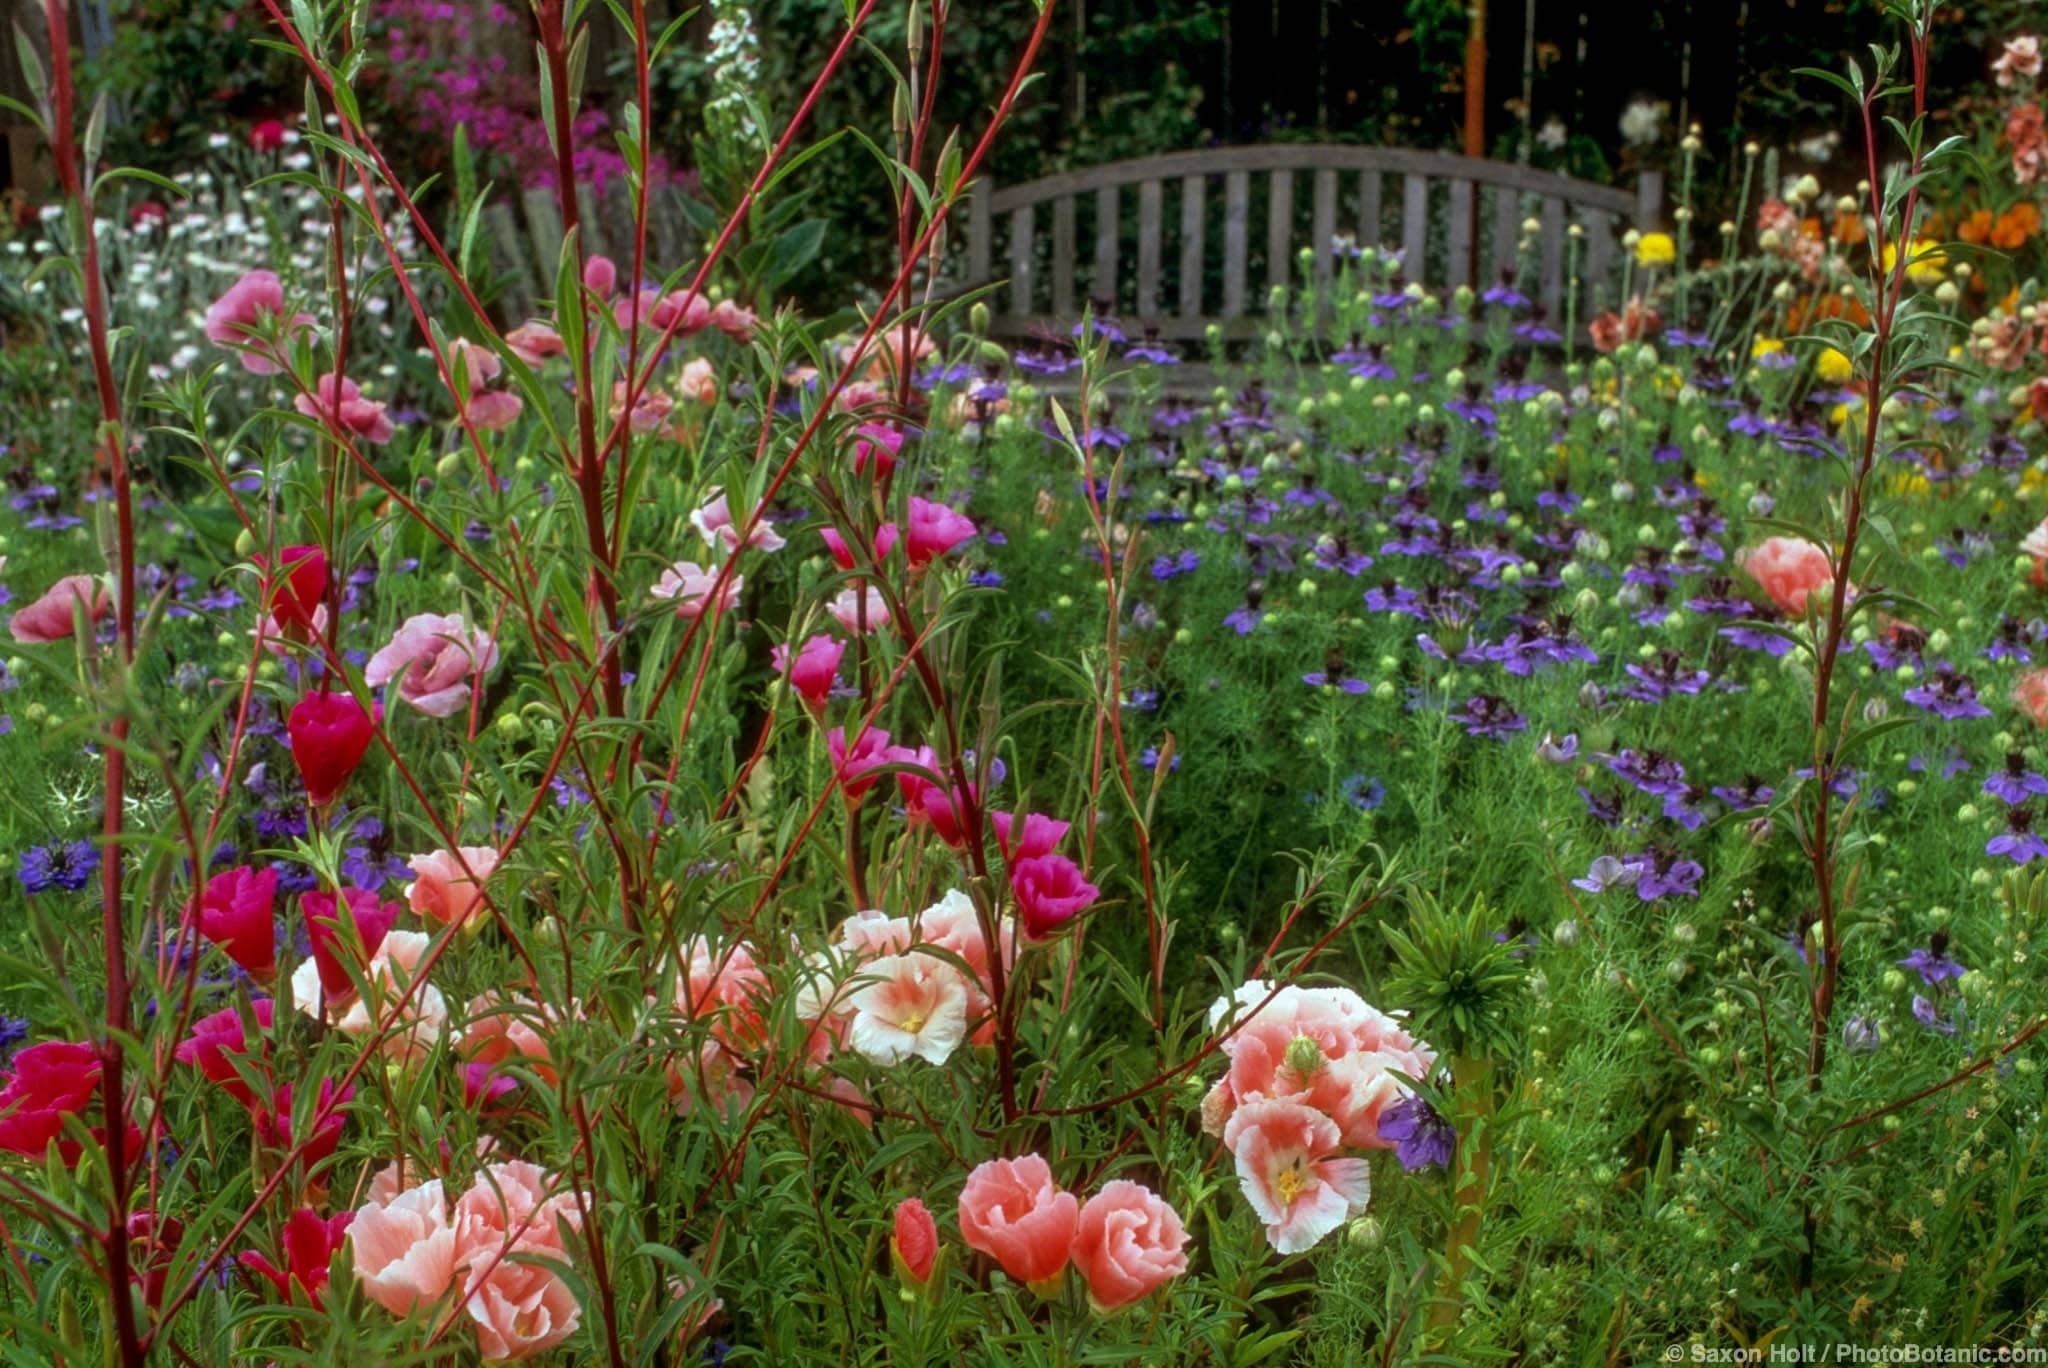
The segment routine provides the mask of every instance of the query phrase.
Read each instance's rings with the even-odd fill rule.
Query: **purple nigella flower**
[[[25,1019],[0,1014],[0,1059],[10,1056],[27,1037],[31,1028],[30,1022]]]
[[[1663,815],[1689,830],[1695,830],[1709,818],[1702,802],[1710,796],[1708,789],[1698,786],[1689,786],[1682,790],[1665,796],[1662,808]]]
[[[1641,871],[1638,866],[1610,855],[1601,855],[1593,860],[1585,876],[1571,881],[1574,886],[1591,893],[1602,893],[1613,887],[1634,885]]]
[[[1684,791],[1685,767],[1674,759],[1655,750],[1639,751],[1625,749],[1615,754],[1598,756],[1611,772],[1646,794],[1660,797]]]
[[[1383,805],[1386,795],[1385,785],[1378,779],[1368,779],[1362,775],[1353,775],[1344,782],[1341,793],[1345,800],[1360,811],[1373,811]]]
[[[1489,694],[1478,694],[1467,700],[1460,710],[1453,712],[1452,716],[1464,725],[1470,736],[1502,739],[1511,734],[1526,729],[1527,722],[1505,699]]]
[[[1224,618],[1224,624],[1243,636],[1249,635],[1259,624],[1263,616],[1261,611],[1246,604],[1235,610]]]
[[[1623,814],[1619,795],[1607,794],[1597,794],[1583,787],[1579,787],[1578,792],[1588,811],[1588,815],[1605,826],[1612,828],[1618,825]]]
[[[1537,757],[1550,764],[1564,764],[1570,762],[1578,752],[1578,739],[1576,734],[1568,734],[1560,740],[1552,734],[1547,732],[1537,745],[1536,750]]]
[[[1921,977],[1924,984],[1931,987],[1950,979],[1960,979],[1965,971],[1960,964],[1946,956],[1947,933],[1937,932],[1928,946],[1917,948],[1906,957],[1895,962],[1898,967],[1915,970]]]
[[[1979,701],[1975,685],[1968,677],[1961,675],[1944,662],[1939,666],[1931,677],[1915,687],[1904,692],[1905,700],[1948,720],[1990,717],[1990,710]]]
[[[1645,903],[1664,896],[1697,896],[1699,879],[1704,875],[1704,869],[1698,862],[1678,856],[1668,851],[1653,850],[1632,858],[1639,870],[1635,885],[1638,897]]]
[[[2030,795],[2048,795],[2048,778],[2026,769],[2025,757],[2020,752],[2008,752],[2004,768],[1986,779],[1981,791],[1997,796],[2009,806],[2015,806],[2027,802]]]
[[[1141,768],[1150,771],[1157,771],[1160,759],[1160,754],[1157,747],[1147,746],[1140,754],[1139,761]],[[1176,752],[1168,763],[1169,772],[1178,770],[1182,758]]]
[[[1311,686],[1321,688],[1325,687],[1337,689],[1352,695],[1361,695],[1370,691],[1371,686],[1368,682],[1352,677],[1331,674],[1324,671],[1315,671],[1302,675],[1302,682]]]
[[[1735,810],[1740,811],[1762,807],[1770,803],[1775,795],[1774,789],[1754,775],[1747,775],[1741,784],[1733,786],[1719,785],[1713,787],[1712,793]]]
[[[1405,1170],[1411,1172],[1432,1166],[1447,1169],[1454,1157],[1457,1133],[1422,1096],[1411,1093],[1385,1110],[1379,1118],[1378,1131],[1381,1138],[1395,1142],[1396,1155]]]
[[[2032,655],[2027,643],[2032,633],[2031,629],[2023,627],[2013,616],[2002,617],[1997,635],[1985,650],[1983,655],[1992,660],[2014,660],[2021,664],[2032,664]]]
[[[1745,650],[1758,651],[1773,657],[1780,657],[1788,653],[1793,647],[1793,642],[1777,632],[1751,624],[1737,624],[1720,629],[1719,635]]]
[[[34,847],[22,853],[17,871],[24,893],[32,895],[55,889],[74,892],[83,889],[100,863],[99,849],[89,839]]]
[[[1946,1035],[1956,1035],[1959,1031],[1959,1025],[1952,1019],[1945,1019],[1940,1016],[1938,1008],[1927,997],[1915,994],[1912,1004],[1913,1016],[1924,1026],[1938,1033]]]
[[[2008,831],[1991,839],[1986,846],[1987,855],[2003,855],[2022,865],[2035,858],[2048,858],[2048,844],[2031,831],[2033,816],[2030,807],[2018,806],[2009,809],[2006,815]]]

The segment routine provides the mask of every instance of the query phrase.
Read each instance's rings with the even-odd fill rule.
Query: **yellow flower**
[[[1639,238],[1635,250],[1636,265],[1646,268],[1674,263],[1676,256],[1675,242],[1671,235],[1659,232],[1645,233]]]
[[[1765,357],[1783,352],[1784,344],[1781,340],[1759,335],[1753,342],[1751,355],[1753,360],[1760,360]]]
[[[1819,353],[1816,366],[1817,373],[1820,379],[1831,384],[1838,384],[1848,380],[1854,372],[1852,362],[1844,353],[1832,347],[1824,347]]]
[[[1937,285],[1946,279],[1945,268],[1946,260],[1937,243],[1929,239],[1921,239],[1913,244],[1906,269],[1907,278],[1916,285]],[[1897,247],[1895,243],[1886,243],[1882,259],[1884,272],[1890,273],[1897,263]]]

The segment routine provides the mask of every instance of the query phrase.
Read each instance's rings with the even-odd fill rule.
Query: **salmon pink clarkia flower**
[[[880,590],[871,584],[860,588],[849,587],[841,591],[827,607],[827,612],[845,633],[849,635],[872,635],[888,625],[891,620],[887,602]]]
[[[357,1210],[348,1230],[353,1268],[366,1296],[395,1316],[408,1317],[418,1306],[439,1301],[453,1281],[456,1264],[456,1234],[441,1181],[432,1180],[401,1192],[384,1203],[373,1200]]]
[[[498,662],[496,642],[482,631],[470,628],[462,614],[419,614],[405,620],[388,644],[371,656],[363,676],[368,686],[379,689],[396,677],[400,698],[428,716],[445,718],[469,706],[473,688]]]
[[[2022,673],[2015,683],[2011,695],[2014,705],[2036,725],[2048,726],[2048,669],[2035,669]]]
[[[904,1282],[914,1288],[923,1288],[930,1280],[938,1251],[938,1233],[931,1213],[920,1199],[913,1197],[901,1201],[894,1212],[890,1244],[893,1263]]]
[[[266,983],[276,974],[274,906],[278,872],[274,866],[258,870],[239,865],[209,878],[197,903],[197,926],[203,936],[216,945],[255,980]]]
[[[100,620],[111,605],[105,588],[95,576],[74,575],[61,578],[32,603],[12,615],[8,628],[16,641],[26,644],[41,644],[66,639],[74,635],[79,616],[89,625]]]
[[[324,372],[317,381],[315,396],[302,393],[294,397],[294,406],[304,417],[327,420],[333,428],[376,445],[388,442],[395,434],[395,428],[387,413],[384,402],[366,399],[355,381]]]
[[[970,519],[947,505],[912,496],[909,501],[905,540],[909,562],[913,569],[922,568],[939,556],[949,552],[976,534],[977,528]]]
[[[750,339],[758,323],[755,311],[740,306],[730,299],[722,300],[711,309],[709,320],[711,324],[735,341],[744,343]]]
[[[318,808],[332,803],[346,788],[374,738],[375,719],[347,692],[315,692],[302,697],[286,718],[291,751],[310,802]]]
[[[725,493],[721,488],[713,486],[705,503],[691,513],[690,520],[708,547],[722,547],[729,553],[738,550],[742,545],[771,552],[781,549],[786,543],[764,516],[754,517],[751,531],[743,544]]]
[[[1224,1145],[1231,1151],[1241,1186],[1250,1205],[1265,1223],[1268,1242],[1280,1254],[1296,1254],[1312,1248],[1347,1219],[1364,1211],[1370,1196],[1369,1168],[1364,1159],[1331,1158],[1341,1143],[1337,1124],[1318,1110],[1298,1101],[1276,1099],[1251,1102],[1239,1107],[1224,1130]]]
[[[1177,1214],[1167,1202],[1142,1185],[1124,1179],[1109,1182],[1079,1209],[1073,1252],[1074,1264],[1087,1282],[1090,1305],[1098,1312],[1109,1312],[1130,1305],[1186,1271],[1185,1247],[1189,1239]]]
[[[407,905],[427,920],[444,925],[469,927],[484,903],[484,886],[498,866],[500,853],[493,847],[462,846],[453,851],[442,850],[411,857],[408,863],[416,878],[406,888]]]
[[[1804,616],[1810,596],[1831,586],[1834,573],[1825,550],[1812,542],[1792,537],[1772,537],[1740,555],[1739,565],[1758,585],[1778,609],[1794,617]]]
[[[531,321],[515,328],[504,337],[508,348],[529,366],[538,367],[548,359],[566,354],[566,346],[554,328],[542,322]]]
[[[262,334],[278,327],[287,318],[283,284],[275,271],[255,270],[246,273],[208,308],[204,325],[205,336],[216,346],[234,349],[243,368],[256,375],[272,375],[282,370],[282,361]],[[312,327],[313,316],[302,313],[290,317],[288,332]]]
[[[1050,1296],[1069,1259],[1077,1230],[1079,1204],[1073,1194],[1058,1190],[1046,1160],[1035,1153],[1015,1158],[999,1158],[982,1163],[971,1172],[958,1200],[958,1217],[964,1244],[993,1258],[1011,1278]]]

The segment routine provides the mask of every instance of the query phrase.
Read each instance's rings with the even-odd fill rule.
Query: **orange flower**
[[[2041,228],[2040,210],[2032,202],[2021,202],[1999,215],[1991,231],[1990,242],[1996,247],[2009,250],[2020,247]]]
[[[1993,216],[1989,209],[1978,209],[1968,216],[1958,227],[1957,235],[1960,240],[1970,244],[1981,245],[1991,240],[1993,229]]]
[[[1850,246],[1863,242],[1867,235],[1865,226],[1861,215],[1846,213],[1837,216],[1833,222],[1832,238],[1837,245]]]

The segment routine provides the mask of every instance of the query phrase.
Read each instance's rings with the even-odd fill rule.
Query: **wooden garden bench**
[[[1260,332],[1270,289],[1298,283],[1298,254],[1309,247],[1313,282],[1332,278],[1341,234],[1359,244],[1401,248],[1404,277],[1434,285],[1489,284],[1517,265],[1522,222],[1533,217],[1542,224],[1521,289],[1559,318],[1568,288],[1578,290],[1581,322],[1594,301],[1613,302],[1622,257],[1618,236],[1628,227],[1653,228],[1661,214],[1662,175],[1645,171],[1631,192],[1524,166],[1402,149],[1326,144],[1277,144],[1200,150],[1119,162],[1006,187],[979,183],[971,189],[964,284],[971,286],[1006,280],[991,299],[993,333],[1010,338],[1067,330],[1086,304],[1167,339],[1199,339],[1213,323],[1233,337]],[[1584,228],[1577,277],[1567,281],[1566,229],[1571,222]],[[1093,242],[1092,270],[1077,280],[1084,244]],[[1256,204],[1265,220],[1262,240],[1253,239]],[[1178,218],[1166,214],[1171,184]],[[1126,215],[1135,199],[1135,231]]]

